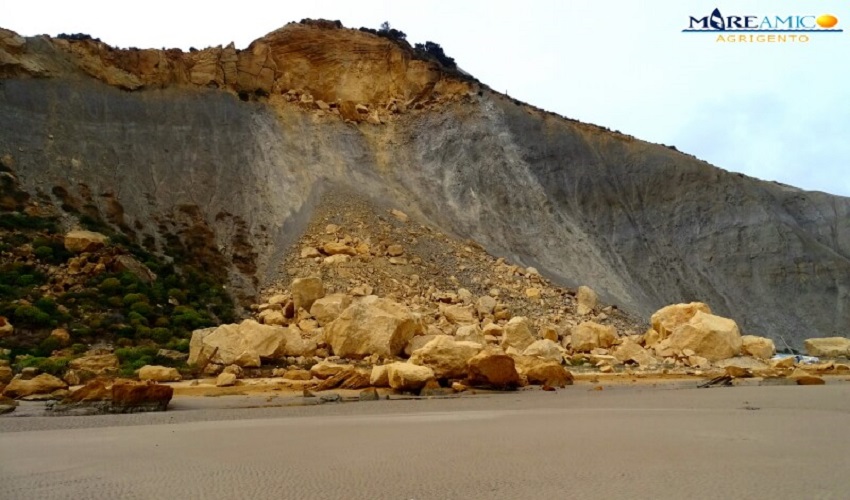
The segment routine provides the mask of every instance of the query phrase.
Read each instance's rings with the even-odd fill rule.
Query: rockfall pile
[[[420,55],[406,43],[324,20],[288,24],[241,49],[231,45],[194,50],[118,49],[87,36],[25,37],[0,29],[0,173],[2,228],[50,220],[55,234],[68,235],[61,246],[9,234],[0,251],[15,279],[2,290],[9,302],[0,319],[0,344],[9,349],[35,345],[46,360],[59,345],[70,359],[96,347],[93,332],[109,328],[122,340],[121,367],[127,377],[145,365],[168,368],[195,329],[193,360],[214,371],[240,365],[249,370],[291,359],[324,360],[334,356],[375,367],[398,362],[435,370],[418,351],[437,339],[440,347],[477,344],[485,349],[467,360],[466,379],[508,387],[533,379],[559,379],[558,371],[522,365],[521,355],[555,364],[562,348],[571,364],[663,366],[700,370],[741,353],[762,358],[774,349],[801,351],[805,337],[841,337],[850,321],[850,200],[728,173],[676,150],[542,111],[498,93],[460,71]],[[382,219],[336,220],[336,200],[374,207]],[[67,318],[92,309],[91,283],[110,291],[92,326]],[[709,303],[662,316],[649,332],[640,321],[667,305],[696,302]],[[394,369],[396,384],[422,378],[424,370]],[[41,304],[55,317],[43,318],[33,293],[51,301],[62,294],[68,303]],[[836,354],[847,350],[824,341],[811,349]],[[436,373],[458,375],[458,365],[436,365]],[[104,272],[133,277],[103,285]],[[173,379],[175,374],[149,368],[146,376]],[[48,370],[66,378],[64,365],[54,363]],[[224,295],[232,295],[242,310],[228,308]],[[512,359],[519,378],[513,379],[506,356]],[[362,372],[345,379],[357,386]]]

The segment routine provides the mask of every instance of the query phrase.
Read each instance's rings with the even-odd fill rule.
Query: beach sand
[[[824,386],[733,387],[697,389],[691,384],[613,385],[597,391],[593,384],[580,384],[552,393],[537,390],[436,399],[414,399],[298,406],[298,396],[238,395],[219,397],[176,397],[167,413],[73,417],[0,417],[0,498],[311,498],[322,499],[549,498],[845,498],[850,488],[850,438],[845,430],[850,422],[850,384],[831,382]],[[35,413],[38,403],[25,403],[18,411]]]

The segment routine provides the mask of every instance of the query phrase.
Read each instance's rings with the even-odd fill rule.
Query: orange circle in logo
[[[820,27],[825,28],[831,28],[837,25],[838,21],[837,17],[831,15],[825,14],[827,15],[822,15],[817,18],[816,22]]]

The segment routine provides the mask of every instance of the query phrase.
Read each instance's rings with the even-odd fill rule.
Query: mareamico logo
[[[844,29],[836,28],[839,22],[838,18],[833,14],[811,15],[800,15],[796,14],[782,15],[743,15],[739,14],[726,16],[716,7],[709,15],[701,16],[689,16],[687,27],[681,31],[688,33],[712,33],[717,35],[716,41],[721,42],[809,42],[810,34],[831,33],[842,33]]]

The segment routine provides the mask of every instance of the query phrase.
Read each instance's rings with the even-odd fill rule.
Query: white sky
[[[850,196],[850,3],[845,0],[673,0],[629,1],[599,0],[451,1],[406,0],[328,1],[214,1],[146,0],[142,2],[96,1],[0,0],[0,25],[24,35],[85,32],[115,46],[200,48],[234,41],[239,49],[288,22],[307,18],[339,19],[347,27],[377,27],[385,20],[406,33],[410,42],[435,41],[464,69],[494,89],[559,114],[622,131],[648,141],[669,144],[723,168],[810,189]],[[682,34],[690,15],[706,16],[717,6],[724,15],[835,15],[845,33],[813,34],[807,44],[719,44],[713,34]]]

